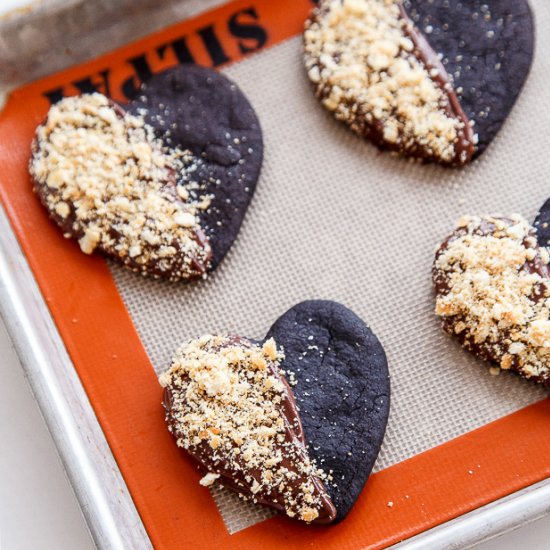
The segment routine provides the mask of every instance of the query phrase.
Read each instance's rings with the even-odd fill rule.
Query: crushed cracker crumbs
[[[437,68],[427,66],[419,59],[411,35],[412,23],[402,16],[399,0],[322,0],[307,23],[304,35],[306,69],[324,106],[335,114],[338,119],[347,122],[355,132],[383,142],[390,148],[411,155],[437,159],[444,163],[463,164],[469,160],[477,138],[460,118],[451,114],[447,92],[452,91],[449,81],[444,91],[434,79],[446,76],[441,65]],[[468,134],[470,153],[461,145]]]
[[[538,247],[535,231],[521,215],[505,216],[465,216],[459,220],[456,230],[438,250],[434,266],[434,281],[437,291],[436,314],[443,318],[446,331],[459,337],[465,347],[497,365],[492,374],[505,370],[513,370],[544,384],[550,384],[550,314],[549,255],[546,248]]]
[[[41,199],[66,235],[76,237],[82,251],[88,255],[99,249],[117,258],[136,271],[177,280],[204,274],[210,260],[211,250],[198,222],[199,205],[187,201],[188,193],[176,179],[196,161],[189,151],[168,150],[155,138],[152,128],[145,124],[143,118],[125,113],[105,96],[96,93],[63,99],[51,107],[45,120],[36,131],[30,165],[30,171]]]
[[[280,361],[285,357],[272,338],[261,346],[244,339],[208,335],[186,343],[178,351],[169,370],[160,376],[159,381],[167,391],[166,417],[169,429],[176,438],[177,445],[185,449],[201,463],[208,473],[200,482],[207,486],[220,478],[232,479],[232,487],[249,496],[252,501],[270,504],[285,511],[287,515],[309,522],[328,516],[334,519],[335,511],[322,482],[327,476],[310,460],[304,443],[302,429],[296,411],[292,412],[294,402],[290,389],[281,374]]]

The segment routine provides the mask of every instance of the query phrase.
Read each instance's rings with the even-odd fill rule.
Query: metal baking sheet
[[[1,277],[0,296],[3,314],[28,374],[29,380],[53,435],[98,546],[102,548],[147,548],[151,545],[105,439],[99,428],[89,401],[76,375],[68,355],[6,217],[3,212],[0,218],[0,273]],[[461,548],[515,527],[549,512],[550,483],[545,481],[404,542],[400,546],[415,548]],[[182,13],[189,15],[207,7],[204,2],[180,2]],[[57,58],[47,67],[52,70],[60,68],[63,64],[81,61],[88,50],[61,61]],[[143,23],[146,32],[172,21],[174,16],[173,5],[162,20],[149,28]],[[126,42],[132,35],[117,31],[114,25],[111,37],[118,44]],[[45,17],[51,17],[54,12],[33,13],[35,27],[41,29]],[[30,75],[39,76],[30,68],[28,73],[20,73],[14,77],[13,83]],[[145,7],[140,17],[145,21],[151,16]]]

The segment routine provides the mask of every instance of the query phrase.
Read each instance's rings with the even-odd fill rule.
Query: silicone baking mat
[[[535,65],[521,98],[497,140],[480,159],[461,171],[417,165],[380,153],[344,128],[318,105],[302,68],[300,30],[313,3],[303,0],[232,2],[98,59],[13,91],[0,119],[0,190],[2,201],[93,406],[154,546],[163,548],[204,547],[248,548],[260,543],[267,548],[301,548],[305,543],[324,548],[385,547],[550,476],[549,450],[550,406],[544,390],[506,373],[497,377],[445,336],[434,316],[430,272],[434,249],[462,213],[520,212],[531,218],[550,193],[545,139],[550,120],[545,100],[550,59],[540,53],[550,48],[550,36],[539,33]],[[238,239],[221,267],[206,281],[185,285],[144,279],[98,257],[84,257],[74,243],[64,240],[32,194],[27,170],[32,134],[54,98],[96,88],[118,100],[124,100],[123,90],[136,85],[141,78],[185,60],[218,67],[239,84],[257,110],[265,134],[265,160],[258,188]],[[181,340],[207,332],[237,333],[260,339],[278,316],[297,302],[314,297],[344,302],[369,323],[386,348],[391,372],[392,407],[385,441],[373,475],[347,521],[329,528],[308,527],[279,516],[263,521],[272,512],[244,504],[227,491],[215,490],[216,505],[208,491],[198,485],[199,474],[176,447],[164,424],[156,373],[168,367],[171,355]],[[550,6],[542,0],[533,3],[538,28],[550,26]]]

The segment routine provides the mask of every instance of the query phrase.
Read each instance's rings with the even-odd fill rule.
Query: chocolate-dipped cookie
[[[63,99],[52,106],[44,122],[38,128],[33,142],[30,170],[36,192],[52,218],[61,228],[66,237],[76,239],[84,253],[102,252],[141,274],[176,280],[187,280],[204,275],[218,266],[236,237],[259,177],[263,152],[261,129],[252,107],[234,83],[213,70],[191,65],[179,67],[154,76],[142,86],[139,96],[128,105],[122,106],[97,93]]]
[[[288,516],[308,522],[327,523],[340,521],[348,514],[367,480],[382,442],[389,410],[389,380],[386,359],[382,346],[364,322],[342,305],[325,301],[312,301],[299,304],[287,312],[273,325],[264,341],[259,343],[240,337],[206,336],[186,343],[178,351],[170,369],[159,378],[165,390],[165,407],[167,424],[176,441],[198,464],[204,475],[202,485],[219,482],[253,501],[284,511]]]
[[[550,258],[546,247],[539,246],[535,229],[520,215],[503,216],[463,217],[453,232],[437,250],[433,270],[433,277],[436,293],[436,314],[442,318],[444,330],[457,338],[464,347],[476,355],[504,370],[511,370],[528,379],[550,386]]]
[[[457,0],[442,1],[358,0],[321,0],[306,23],[304,36],[306,69],[317,95],[325,107],[359,134],[374,142],[378,147],[418,159],[456,166],[466,164],[483,151],[498,132],[521,90],[530,68],[533,51],[533,21],[528,5],[523,1],[461,2]]]
[[[214,336],[206,336],[186,343],[178,351],[169,371],[161,376],[160,381],[165,388],[165,405],[168,427],[180,447],[184,448],[200,465],[206,473],[200,483],[207,486],[216,480],[256,502],[268,505],[306,522],[329,523],[335,518],[336,513],[322,481],[323,475],[310,460],[305,444],[304,434],[293,394],[281,371],[282,354],[273,340],[267,340],[261,346],[243,338]]]

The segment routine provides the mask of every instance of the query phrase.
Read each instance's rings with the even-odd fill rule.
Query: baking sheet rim
[[[57,446],[97,545],[102,548],[123,548],[129,541],[128,536],[140,536],[139,545],[132,538],[133,548],[150,547],[150,542],[117,465],[57,329],[49,313],[48,308],[16,239],[3,208],[0,209],[0,258],[0,309],[25,370],[28,380]],[[550,478],[539,483],[424,532],[396,546],[400,548],[440,548],[444,543],[453,547],[462,547],[491,538],[504,531],[513,529],[550,512],[550,489]],[[117,486],[100,482],[102,473],[114,472],[117,478]],[[103,450],[100,464],[97,459],[97,447]],[[85,414],[86,426],[79,425],[83,413]],[[71,394],[67,395],[61,390],[69,386]],[[121,499],[116,493],[122,489]],[[48,360],[53,357],[57,358],[55,362]],[[75,395],[80,401],[74,401]]]
[[[55,444],[97,548],[125,550],[129,541],[136,550],[153,548],[90,403],[25,257],[18,243],[3,206],[0,207],[0,312],[24,370],[26,378]],[[77,416],[74,406],[77,402],[81,409]],[[121,519],[125,528],[120,530]]]

